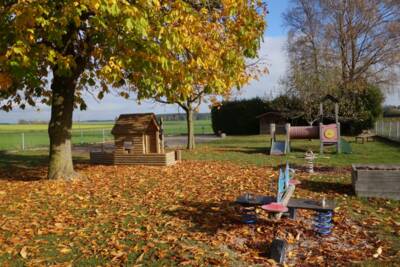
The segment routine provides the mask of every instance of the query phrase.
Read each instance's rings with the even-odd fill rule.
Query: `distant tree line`
[[[383,117],[400,117],[400,106],[388,105],[383,108]]]
[[[182,113],[170,113],[166,114],[159,114],[155,116],[159,119],[161,118],[165,121],[182,121],[186,120],[186,114]],[[194,113],[193,117],[195,121],[196,120],[210,120],[211,118],[211,113]],[[47,124],[50,122],[43,120],[27,120],[21,119],[16,123],[21,124]],[[80,122],[101,123],[107,122],[111,122],[113,120],[86,120],[84,121],[80,121]],[[116,116],[115,120],[118,118]]]
[[[279,96],[271,100],[265,100],[258,98],[242,100],[226,101],[217,106],[213,107],[211,112],[212,126],[215,133],[222,132],[229,134],[259,134],[259,119],[256,117],[267,112],[276,112],[280,113],[293,125],[316,125],[322,118],[318,115],[320,111],[316,110],[314,116],[319,118],[310,124],[309,117],[309,106],[301,98],[290,94]],[[376,120],[382,115],[382,103],[384,98],[379,88],[371,86],[358,93],[354,92],[342,95],[339,99],[339,120],[341,124],[342,134],[357,134],[363,130],[371,128]],[[327,102],[324,106],[323,124],[334,122],[334,106]],[[350,108],[347,101],[342,101],[350,97],[354,99],[354,105]],[[351,109],[352,115],[348,116]],[[319,102],[321,98],[314,101]]]
[[[40,120],[27,120],[21,119],[16,123],[21,124],[48,124],[48,121]]]

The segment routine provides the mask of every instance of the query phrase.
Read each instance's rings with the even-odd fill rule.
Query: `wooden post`
[[[157,154],[161,153],[160,140],[160,132],[158,131],[157,130],[155,135],[156,143],[156,153],[159,153]]]
[[[321,101],[320,106],[320,122],[323,122],[323,104]]]
[[[320,154],[323,155],[323,152],[324,144],[322,140],[323,132],[322,134],[322,129],[323,123],[319,123],[319,130],[320,146]]]
[[[335,121],[337,125],[339,122],[338,116],[339,112],[339,108],[338,103],[335,103]]]
[[[337,153],[340,154],[341,152],[341,134],[340,123],[338,122],[336,123],[337,127],[337,145],[336,143]]]
[[[285,194],[281,202],[282,205],[286,207],[295,190],[295,186],[293,185],[289,185],[289,186],[286,190]],[[275,217],[278,221],[281,217],[283,213],[277,213],[275,216]]]
[[[271,138],[275,141],[276,141],[276,137],[275,135],[276,129],[276,125],[273,123],[271,123],[270,126],[270,132]]]
[[[21,146],[22,150],[25,150],[25,137],[24,133],[21,134],[22,136],[21,135],[22,139],[22,145]]]
[[[175,157],[176,161],[181,161],[182,157],[181,156],[181,150],[176,150],[175,153]]]
[[[290,123],[286,123],[285,125],[286,137],[286,144],[285,151],[286,149],[285,153],[290,153],[290,127],[291,127]]]

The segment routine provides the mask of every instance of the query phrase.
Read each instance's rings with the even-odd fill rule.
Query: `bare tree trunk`
[[[48,179],[72,179],[76,174],[73,167],[71,148],[71,133],[74,103],[74,95],[77,79],[74,77],[60,77],[55,74],[51,87],[53,95],[52,100],[51,119],[49,123],[48,132],[50,140],[50,159],[48,173]]]
[[[186,111],[187,125],[187,149],[191,150],[195,148],[195,140],[194,131],[193,114],[193,110],[190,108],[188,108],[184,111]]]

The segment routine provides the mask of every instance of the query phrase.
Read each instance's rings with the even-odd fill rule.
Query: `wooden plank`
[[[295,190],[295,186],[293,185],[289,185],[289,186],[286,190],[281,202],[283,206],[287,206],[289,201]],[[277,213],[275,216],[276,219],[279,220],[283,214],[284,213]]]
[[[400,183],[393,183],[390,182],[386,183],[367,183],[369,184],[364,183],[356,184],[355,187],[356,190],[369,191],[396,191],[400,193]]]
[[[330,211],[335,209],[335,204],[334,200],[326,200],[324,208],[319,201],[307,199],[290,199],[287,205],[288,208],[292,208],[305,209],[320,211]]]
[[[364,197],[371,197],[382,198],[386,198],[396,200],[400,200],[400,196],[399,192],[381,192],[363,191],[356,191],[357,196]]]
[[[94,163],[105,164],[128,165],[143,165],[164,166],[171,165],[175,164],[175,155],[173,151],[167,153],[159,154],[155,153],[145,154],[123,154],[115,153],[117,154],[110,153],[98,152],[94,153],[90,153],[91,162]]]

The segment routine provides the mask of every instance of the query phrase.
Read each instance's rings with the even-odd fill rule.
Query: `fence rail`
[[[30,130],[25,131],[0,131],[0,151],[8,151],[25,150],[48,147],[49,141],[47,130]],[[72,132],[72,143],[76,145],[95,144],[113,141],[113,137],[111,134],[111,127],[107,128],[95,128],[73,129]],[[186,133],[186,127],[183,123],[175,125],[175,124],[169,125],[165,128],[164,135],[178,135]],[[195,134],[211,134],[212,132],[211,125],[194,125]]]
[[[394,141],[400,142],[400,120],[396,121],[386,121],[380,120],[382,121],[377,121],[375,124],[374,131],[378,136],[386,138],[391,140]]]
[[[0,150],[27,150],[36,148],[47,147],[49,144],[49,139],[47,131],[26,131],[22,132],[6,132],[0,133]],[[105,142],[113,140],[113,138],[110,132],[110,129],[85,129],[79,130],[72,130],[72,140],[73,144],[77,145],[84,144],[91,144]]]

